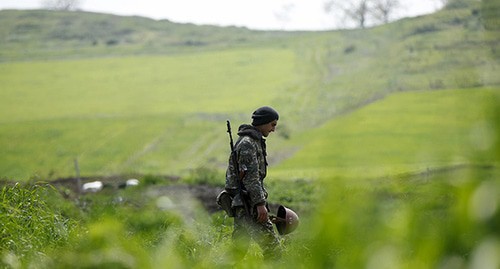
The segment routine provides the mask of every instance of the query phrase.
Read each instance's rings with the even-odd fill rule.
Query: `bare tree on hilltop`
[[[401,6],[400,0],[327,0],[324,4],[324,8],[327,13],[330,13],[334,16],[341,16],[344,18],[344,22],[353,22],[360,28],[365,28],[368,22],[379,23],[388,23],[392,14]]]
[[[42,2],[42,6],[47,9],[52,10],[65,10],[63,11],[77,10],[82,2],[79,0],[43,0]]]
[[[368,14],[368,2],[371,0],[340,0],[338,1],[334,0],[330,0],[324,3],[325,11],[329,13],[333,13],[335,17],[337,12],[341,12],[344,17],[348,20],[353,21],[361,28],[366,28],[366,22]]]
[[[384,23],[389,23],[390,21],[391,16],[394,12],[396,10],[401,7],[401,5],[400,0],[376,0],[378,1],[374,1],[374,6],[373,4],[374,12],[374,16],[380,21]]]

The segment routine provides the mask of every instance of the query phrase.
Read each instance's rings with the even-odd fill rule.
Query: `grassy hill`
[[[201,167],[223,171],[227,156],[225,119],[231,119],[234,125],[247,121],[252,110],[263,104],[273,105],[282,114],[279,131],[269,142],[271,164],[277,168],[277,175],[286,175],[286,169],[304,177],[357,175],[360,167],[371,166],[362,176],[369,177],[456,164],[458,156],[468,155],[469,146],[455,151],[434,127],[447,126],[447,132],[463,134],[457,143],[462,143],[476,121],[483,121],[480,110],[469,109],[478,116],[463,124],[448,124],[452,120],[463,116],[462,108],[470,100],[494,100],[499,86],[497,47],[499,40],[496,29],[485,27],[481,4],[473,3],[464,7],[447,9],[432,15],[408,19],[370,29],[308,33],[268,32],[252,31],[242,28],[183,25],[134,17],[122,17],[81,12],[0,11],[1,52],[0,145],[4,152],[0,158],[0,173],[2,177],[26,179],[34,175],[49,178],[73,176],[73,160],[78,158],[83,175],[103,175],[127,173],[182,174]],[[430,122],[420,125],[413,136],[401,136],[392,133],[395,123],[408,121]],[[442,141],[442,152],[450,155],[445,162],[430,151],[411,156],[420,145],[432,149],[431,140]],[[400,147],[387,152],[379,150],[368,157],[360,146],[371,142],[383,148],[392,144]],[[367,138],[346,143],[342,152],[337,147],[349,133]],[[359,119],[373,114],[377,129],[359,124]],[[379,115],[372,111],[350,114],[370,104],[374,111],[385,111]],[[430,117],[444,111],[456,111],[446,117]],[[466,96],[458,89],[469,89]],[[335,174],[320,172],[334,169]],[[415,101],[429,105],[416,106]],[[459,164],[467,162],[459,156]],[[416,91],[422,94],[401,93]],[[345,167],[337,171],[335,165]],[[316,163],[317,158],[327,159]]]
[[[0,61],[44,59],[74,58],[138,54],[153,54],[176,53],[186,51],[204,51],[212,49],[222,49],[233,46],[240,46],[262,44],[295,34],[284,32],[264,32],[252,31],[245,28],[233,27],[198,26],[199,25],[173,23],[167,20],[154,20],[142,17],[127,17],[104,14],[74,11],[70,12],[58,11],[36,10],[23,11],[15,10],[1,10],[0,15]]]

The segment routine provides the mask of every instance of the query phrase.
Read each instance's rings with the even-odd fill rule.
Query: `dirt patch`
[[[157,184],[147,185],[149,186],[143,190],[153,197],[159,197],[164,196],[171,197],[176,200],[188,200],[193,198],[200,203],[207,212],[214,213],[222,210],[216,203],[216,196],[223,190],[223,186],[215,186],[203,184],[199,184],[195,185],[182,183],[179,177],[172,176],[154,177],[161,182]],[[82,191],[81,187],[83,184],[95,181],[101,181],[103,184],[103,191],[111,192],[126,188],[126,180],[134,178],[143,178],[143,176],[120,176],[100,177],[71,178],[64,178],[55,180],[49,183],[57,188],[68,198],[72,198],[89,194]],[[276,212],[279,205],[272,203],[269,206],[271,212]]]
[[[199,201],[204,208],[210,213],[218,212],[220,209],[216,203],[216,196],[222,191],[223,186],[218,187],[204,184],[192,185],[181,183],[179,177],[171,176],[164,176],[162,177],[154,177],[159,180],[158,185],[150,185],[145,191],[151,190],[154,191],[156,196],[166,195],[175,196],[185,194],[190,197],[194,198]],[[96,177],[72,178],[63,178],[52,181],[50,184],[63,191],[60,192],[67,196],[75,196],[86,195],[87,193],[82,190],[82,185],[86,183],[97,181],[102,182],[103,190],[105,189],[109,192],[114,190],[117,191],[121,189],[128,188],[125,181],[135,178],[144,178],[141,176],[126,176],[128,177],[118,176],[102,177],[94,176]]]

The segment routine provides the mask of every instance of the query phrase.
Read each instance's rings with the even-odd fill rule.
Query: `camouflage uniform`
[[[235,151],[238,155],[239,169],[244,172],[243,185],[247,193],[246,198],[251,211],[251,217],[247,216],[239,193],[238,184],[238,174],[230,156],[229,165],[226,174],[226,183],[225,188],[233,197],[232,207],[234,212],[234,225],[233,238],[240,238],[243,236],[249,236],[259,244],[263,251],[265,257],[275,257],[281,255],[281,247],[280,242],[274,231],[273,226],[270,220],[264,223],[257,222],[255,209],[257,205],[266,205],[266,201],[268,194],[263,185],[263,181],[266,176],[267,170],[266,149],[265,140],[260,132],[253,126],[244,124],[240,126],[238,132],[239,138],[236,143],[235,147]]]

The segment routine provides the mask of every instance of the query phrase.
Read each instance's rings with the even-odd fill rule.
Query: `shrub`
[[[440,29],[434,24],[427,24],[415,28],[410,34],[410,36],[412,35],[416,35],[429,33],[439,31]]]
[[[447,0],[447,2],[445,6],[446,9],[456,9],[467,8],[471,5],[472,1],[470,0]]]

